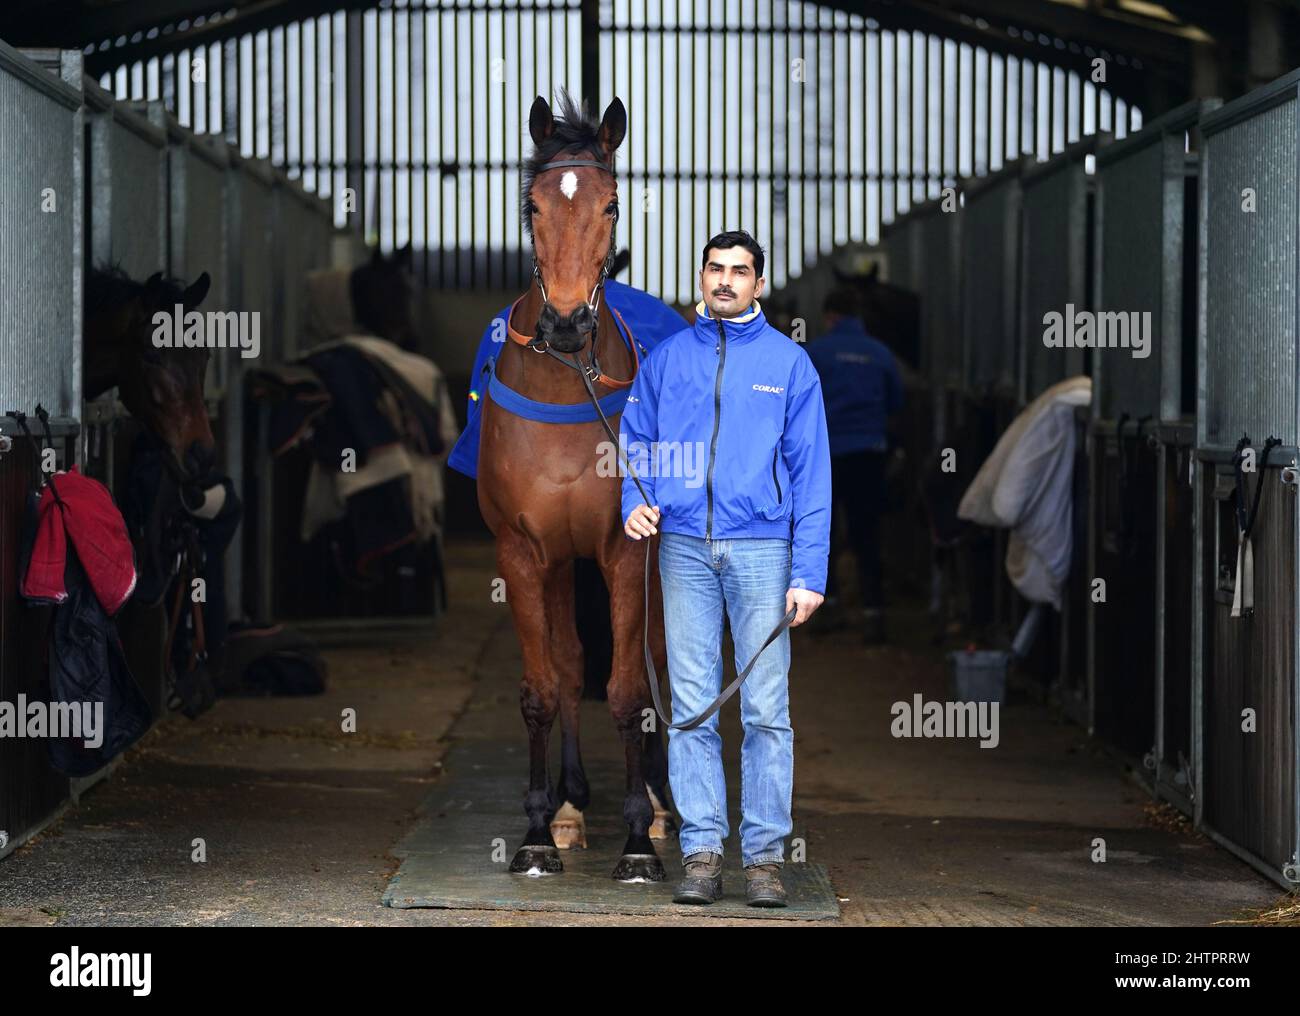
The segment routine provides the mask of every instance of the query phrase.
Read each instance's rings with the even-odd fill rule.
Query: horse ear
[[[181,304],[188,310],[193,309],[200,305],[209,291],[211,280],[209,274],[205,271],[182,293]]]
[[[406,271],[411,271],[413,262],[413,250],[409,242],[394,253],[394,262],[397,266]]]
[[[369,263],[373,267],[381,266],[383,262],[383,255],[377,243],[375,246],[371,248],[371,255]]]
[[[866,278],[868,282],[874,283],[878,281],[880,262],[878,261],[874,261],[866,275]]]
[[[554,120],[550,106],[540,94],[534,101],[530,109],[529,120],[529,127],[530,135],[535,145],[541,145],[550,137],[554,130]]]
[[[601,144],[607,156],[612,156],[625,138],[627,126],[627,114],[623,104],[619,98],[615,97],[605,111],[601,123],[598,136]]]
[[[143,285],[146,292],[152,295],[162,288],[163,272],[157,272],[147,278]]]

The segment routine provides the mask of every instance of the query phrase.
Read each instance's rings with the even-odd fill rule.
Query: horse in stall
[[[609,707],[624,748],[626,778],[623,814],[630,832],[611,877],[627,882],[662,881],[666,875],[651,839],[667,836],[667,766],[662,731],[643,732],[642,716],[652,705],[642,649],[644,547],[626,539],[621,528],[620,477],[597,473],[598,445],[607,439],[599,420],[559,424],[515,416],[489,397],[483,401],[477,487],[480,510],[496,540],[499,575],[503,578],[525,665],[519,700],[529,739],[528,831],[509,867],[510,872],[538,875],[562,872],[559,849],[586,845],[583,813],[590,796],[579,747],[579,706],[583,682],[583,651],[575,621],[574,560],[594,558],[609,590],[614,649],[607,689]],[[535,147],[522,176],[522,215],[535,249],[533,284],[509,311],[509,334],[495,366],[497,380],[527,398],[551,404],[583,404],[588,398],[573,357],[591,342],[591,360],[584,366],[599,397],[629,386],[639,362],[599,294],[615,259],[614,234],[619,202],[612,160],[626,133],[626,111],[614,98],[598,125],[562,93],[558,119],[542,97],[534,100],[528,126]],[[547,743],[557,713],[563,726],[561,770],[557,786],[551,785]],[[657,667],[666,665],[662,610],[650,610],[652,655]],[[652,599],[660,603],[658,568],[652,563]]]
[[[206,271],[188,287],[157,272],[141,284],[115,268],[97,268],[88,273],[83,347],[84,397],[92,400],[117,385],[122,403],[143,426],[159,437],[171,455],[170,467],[180,478],[201,475],[214,461],[215,444],[202,388],[210,352],[206,346],[157,348],[153,345],[154,315],[159,312],[174,313],[178,304],[186,313],[197,308],[206,295],[211,281]]]

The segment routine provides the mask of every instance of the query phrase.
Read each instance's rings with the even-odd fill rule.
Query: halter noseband
[[[594,360],[594,324],[596,320],[600,296],[603,292],[603,286],[612,268],[616,256],[615,233],[617,215],[611,233],[609,249],[599,277],[586,303],[591,313],[593,324],[593,362]],[[535,170],[534,177],[548,171],[565,168],[588,167],[597,168],[614,176],[614,170],[606,163],[596,159],[565,159],[547,163]],[[540,266],[534,253],[533,260],[533,275],[540,289],[544,303],[548,303],[549,299],[540,271]],[[528,344],[535,352],[543,352],[550,346],[543,340],[539,340],[534,337]]]

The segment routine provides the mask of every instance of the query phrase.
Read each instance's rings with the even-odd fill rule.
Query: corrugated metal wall
[[[1044,345],[1045,317],[1050,312],[1066,315],[1068,303],[1077,311],[1089,306],[1086,275],[1088,251],[1087,184],[1083,153],[1059,157],[1046,167],[1029,169],[1023,179],[1022,232],[1022,322],[1019,381],[1021,402],[1030,402],[1052,384],[1084,371],[1084,350],[1077,348],[1050,348]]]
[[[79,69],[73,85],[0,43],[0,136],[6,156],[0,179],[0,266],[5,278],[0,304],[0,330],[10,351],[0,372],[0,413],[12,409],[31,413],[39,401],[53,417],[70,423],[81,417],[81,333],[84,177],[80,77]]]
[[[1134,358],[1130,349],[1104,349],[1093,352],[1096,417],[1115,420],[1122,412],[1134,418],[1159,417],[1161,406],[1161,328],[1165,273],[1172,270],[1181,274],[1181,246],[1167,250],[1163,135],[1157,132],[1146,144],[1128,149],[1121,158],[1102,159],[1098,168],[1101,208],[1101,271],[1098,311],[1151,313],[1152,344],[1149,357]],[[1180,197],[1183,180],[1177,179]]]
[[[974,188],[966,197],[961,232],[962,256],[962,314],[965,375],[962,382],[972,393],[1013,392],[1015,387],[1019,328],[1016,303],[1019,277],[1019,229],[1022,198],[1017,170],[1009,169],[996,179]]]
[[[1206,341],[1202,375],[1205,390],[1198,441],[1199,445],[1232,448],[1244,431],[1258,442],[1273,434],[1292,446],[1300,439],[1296,419],[1297,203],[1300,192],[1300,167],[1297,162],[1297,102],[1294,97],[1214,132],[1206,139],[1201,182],[1206,191],[1205,241],[1208,258],[1205,268]],[[1245,211],[1248,190],[1254,192],[1255,212]]]

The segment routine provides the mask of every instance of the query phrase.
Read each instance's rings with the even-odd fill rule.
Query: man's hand
[[[795,627],[805,622],[823,602],[824,598],[822,594],[803,588],[789,588],[786,595],[786,614],[793,607],[797,608],[796,615],[790,627]]]
[[[625,533],[631,538],[636,540],[656,534],[660,513],[658,506],[651,508],[644,504],[639,505],[629,514],[624,527]]]

